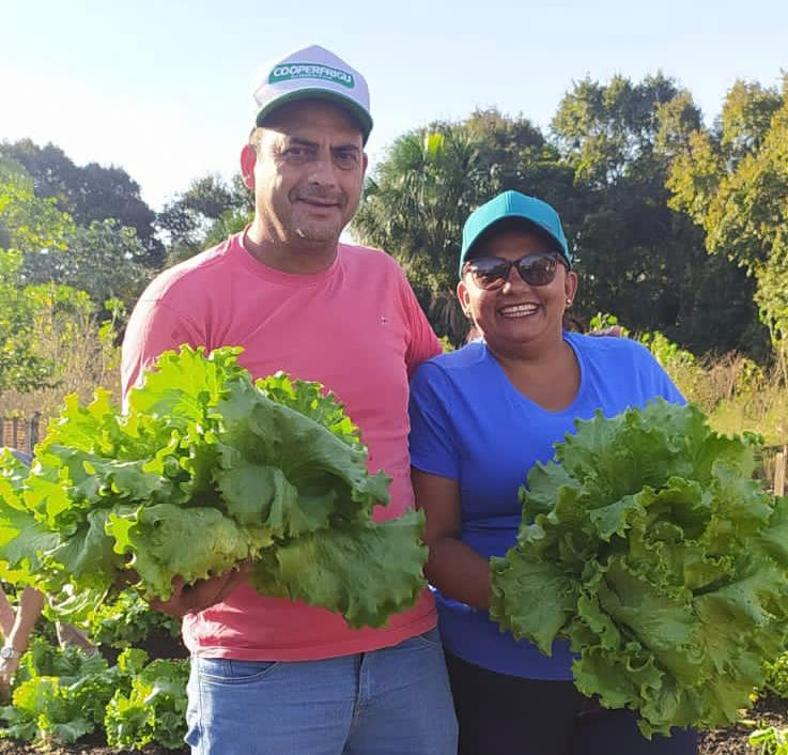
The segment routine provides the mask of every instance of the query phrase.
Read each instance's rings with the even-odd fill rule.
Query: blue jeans
[[[371,652],[318,661],[292,662],[255,662],[220,659],[194,658],[188,688],[187,741],[196,755],[457,755],[457,727],[440,639],[436,629],[391,647]]]

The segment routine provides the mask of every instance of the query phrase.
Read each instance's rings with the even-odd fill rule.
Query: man
[[[366,80],[331,52],[317,46],[297,51],[270,68],[255,96],[258,107],[255,128],[241,155],[242,178],[255,195],[255,214],[251,226],[217,246],[163,273],[146,289],[130,320],[123,348],[123,381],[126,392],[161,351],[186,343],[211,349],[224,345],[243,345],[242,363],[257,377],[284,370],[297,378],[320,381],[335,393],[359,428],[370,453],[370,470],[384,469],[393,478],[390,507],[375,511],[376,519],[395,517],[413,504],[407,443],[408,374],[420,363],[441,349],[398,265],[383,252],[339,243],[339,235],[358,207],[367,160],[363,148],[372,126]],[[456,727],[431,598],[426,592],[413,609],[391,618],[385,629],[349,630],[339,615],[292,601],[260,597],[237,571],[185,589],[181,583],[161,610],[184,616],[184,638],[192,653],[187,740],[195,752],[222,755],[375,753],[441,755],[456,752]]]

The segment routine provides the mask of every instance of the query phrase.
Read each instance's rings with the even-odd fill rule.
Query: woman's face
[[[508,276],[502,286],[492,290],[483,289],[466,270],[458,286],[457,293],[463,309],[481,332],[492,350],[509,353],[527,344],[548,343],[553,339],[560,343],[564,311],[575,295],[577,286],[576,275],[559,262],[553,280],[545,285],[528,285],[515,267],[510,268]],[[514,228],[501,230],[480,241],[471,258],[494,257],[514,261],[534,255],[555,254],[546,241],[535,233]]]

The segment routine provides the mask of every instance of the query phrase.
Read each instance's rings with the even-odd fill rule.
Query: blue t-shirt
[[[458,481],[462,517],[461,540],[485,558],[504,555],[515,542],[522,512],[517,492],[535,462],[546,462],[553,457],[554,444],[575,431],[575,419],[590,419],[599,408],[608,418],[660,396],[677,404],[685,400],[649,351],[639,344],[624,338],[592,337],[566,332],[564,338],[572,348],[579,364],[580,380],[577,396],[567,408],[559,412],[544,409],[518,392],[483,342],[472,343],[455,352],[438,356],[419,366],[411,385],[410,414],[411,421],[410,446],[412,466],[422,471]],[[502,633],[486,614],[435,591],[444,647],[464,660],[497,672],[529,678],[570,680],[572,656],[566,641],[558,640],[549,659],[528,641],[516,642],[510,633]]]

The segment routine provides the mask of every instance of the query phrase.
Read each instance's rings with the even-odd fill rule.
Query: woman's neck
[[[573,349],[561,336],[560,342],[539,347],[535,344],[521,345],[517,348],[502,348],[497,344],[487,344],[488,348],[513,385],[519,392],[545,409],[552,411],[559,411],[566,408],[574,401],[580,386],[580,369]]]

